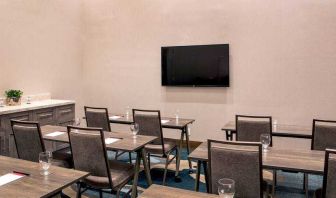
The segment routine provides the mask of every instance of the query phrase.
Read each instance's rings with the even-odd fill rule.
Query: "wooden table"
[[[170,129],[174,129],[181,130],[181,134],[179,146],[180,150],[182,150],[183,143],[184,139],[184,135],[185,136],[187,147],[187,153],[190,154],[190,147],[188,131],[188,125],[193,123],[196,120],[192,119],[188,119],[180,118],[179,119],[167,117],[161,117],[161,120],[169,120],[169,122],[163,123],[162,122],[162,127],[165,128]],[[110,123],[119,124],[132,124],[133,122],[133,117],[131,116],[127,116],[123,114],[111,114],[110,117]],[[189,166],[190,172],[192,169],[192,165],[190,159],[189,161]],[[111,116],[120,116],[120,118],[115,119],[111,119]]]
[[[325,153],[324,151],[306,150],[287,150],[274,148],[270,147],[267,153],[263,153],[263,168],[272,170],[276,170],[295,171],[310,174],[316,174],[323,175],[324,169],[324,161]],[[197,170],[196,177],[195,190],[198,191],[199,187],[199,183],[200,171],[201,165],[203,165],[206,181],[208,181],[207,168],[208,155],[208,151],[207,142],[203,142],[200,146],[195,149],[188,157],[191,160],[197,160]]]
[[[1,156],[0,157],[0,174],[1,176],[14,171],[22,172],[30,174],[30,175],[11,182],[4,185],[0,187],[0,197],[5,197],[9,198],[13,197],[48,197],[55,194],[59,192],[63,189],[83,178],[88,176],[90,173],[69,169],[63,168],[55,166],[51,166],[49,170],[51,172],[48,176],[44,176],[40,174],[40,167],[38,163],[23,160]]]
[[[312,139],[312,127],[305,126],[289,125],[281,124],[273,125],[272,137],[273,136],[282,137],[299,138],[308,139]],[[222,130],[226,132],[227,140],[233,140],[233,134],[237,133],[236,132],[236,128],[234,120],[230,122],[226,123],[222,129]]]
[[[157,138],[152,136],[147,136],[137,135],[137,138],[134,139],[132,135],[128,133],[104,132],[105,138],[119,138],[120,140],[111,144],[106,145],[107,150],[118,150],[128,152],[135,152],[136,154],[135,172],[133,184],[132,189],[132,198],[136,197],[136,192],[140,168],[140,164],[141,158],[143,161],[144,168],[146,175],[148,186],[152,184],[149,167],[146,158],[146,154],[144,148],[144,146],[154,141]],[[48,125],[41,128],[41,129],[44,140],[67,143],[69,142],[68,136],[66,127],[58,126],[52,126]],[[56,131],[66,132],[64,134],[54,137],[47,136],[45,135]]]
[[[157,185],[154,184],[144,191],[145,192],[140,195],[140,198],[156,198],[160,197],[169,198],[218,198],[218,195],[216,195],[212,194],[212,195],[204,193],[197,192],[191,191],[175,188],[165,186]]]

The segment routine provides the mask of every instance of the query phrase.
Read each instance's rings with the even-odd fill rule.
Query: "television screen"
[[[203,45],[161,47],[162,84],[164,86],[192,86],[225,87],[229,87],[229,44],[218,44],[214,45]]]

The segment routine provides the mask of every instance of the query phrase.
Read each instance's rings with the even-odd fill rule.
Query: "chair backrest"
[[[323,198],[336,197],[336,190],[335,185],[336,187],[336,150],[327,149],[325,155],[325,165],[323,181],[323,191],[322,196]]]
[[[158,138],[152,143],[154,144],[163,145],[164,143],[161,122],[161,115],[159,110],[146,110],[134,109],[132,110],[133,114],[133,121],[139,125],[139,135],[140,135],[154,136]]]
[[[263,197],[262,183],[263,179],[262,174],[262,158],[261,143],[241,142],[224,141],[208,140],[208,148],[209,170],[210,192],[218,195],[218,180],[224,178],[229,178],[235,180],[235,197]]]
[[[260,142],[260,135],[263,134],[270,134],[271,142],[270,141],[270,146],[272,146],[272,117],[270,116],[254,116],[236,115],[236,140],[239,141],[256,142]]]
[[[74,168],[78,170],[89,172],[93,176],[104,177],[108,177],[111,189],[113,185],[108,161],[106,148],[104,134],[103,130],[100,128],[85,128],[69,126],[67,127],[68,131],[69,139],[71,151],[72,152]]]
[[[323,151],[328,148],[331,149],[336,149],[336,121],[326,120],[320,120],[314,119],[313,121],[312,138],[311,149],[314,150],[319,150]]]
[[[19,121],[11,120],[11,125],[14,137],[16,147],[18,156],[18,158],[30,161],[37,162],[39,161],[39,153],[44,152],[45,150],[45,146],[42,137],[40,126],[38,122]]]
[[[84,108],[87,126],[88,127],[101,128],[105,131],[111,131],[111,128],[109,118],[108,110],[107,108],[89,107],[85,106]]]

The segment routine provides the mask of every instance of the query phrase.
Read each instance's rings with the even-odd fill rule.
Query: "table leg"
[[[147,159],[146,158],[147,156],[145,150],[146,149],[142,149],[141,154],[142,152],[142,161],[143,159],[144,170],[145,172],[148,185],[149,186],[153,185],[152,184],[151,175],[150,173],[150,170]]]
[[[209,183],[209,177],[208,172],[207,163],[208,162],[204,161],[202,162],[204,171],[205,181],[207,192],[207,193],[211,193]]]
[[[200,177],[201,167],[201,161],[198,160],[197,163],[196,180],[195,178],[195,191],[198,192],[199,190]]]
[[[190,146],[189,137],[188,130],[188,126],[186,126],[184,130],[186,137],[187,152],[187,153],[189,157],[190,151]],[[189,167],[189,171],[192,171],[192,164],[190,159],[188,159]]]
[[[306,173],[304,173],[304,179],[305,193],[306,197],[308,198],[309,196],[308,181],[308,174]]]
[[[132,188],[132,192],[131,197],[134,198],[137,196],[137,187],[139,174],[140,168],[141,155],[141,151],[137,151],[136,154],[135,170],[133,182]]]

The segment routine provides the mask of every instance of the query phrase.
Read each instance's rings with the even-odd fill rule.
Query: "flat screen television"
[[[162,86],[186,86],[209,87],[229,87],[230,83],[229,78],[229,44],[217,44],[213,45],[204,45],[182,46],[177,46],[161,47],[161,64]]]

